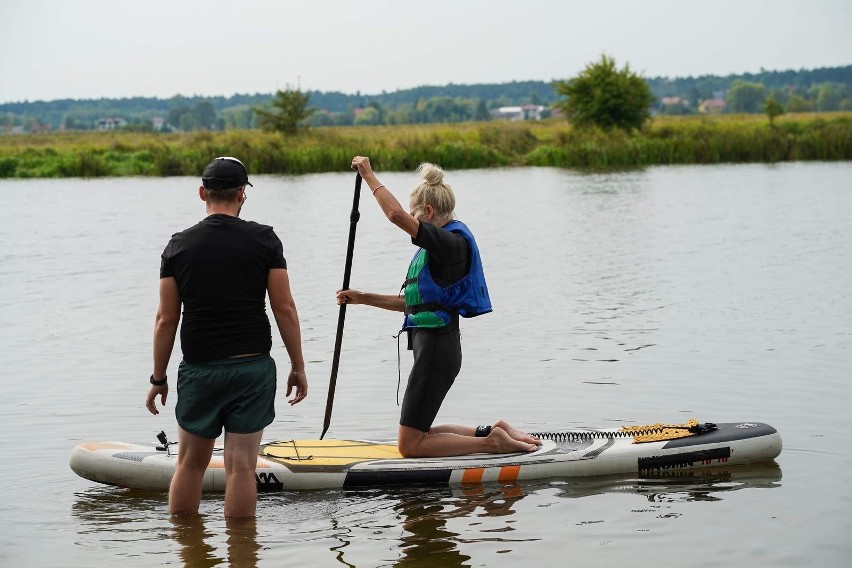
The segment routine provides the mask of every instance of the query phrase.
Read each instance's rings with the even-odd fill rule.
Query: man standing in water
[[[168,394],[167,369],[183,307],[181,330],[182,360],[179,367],[177,384],[178,396],[175,412],[179,428],[178,464],[169,489],[169,509],[172,514],[197,513],[200,503],[202,479],[212,455],[215,441],[224,429],[224,463],[227,476],[224,513],[226,517],[253,517],[256,511],[256,489],[255,470],[263,429],[273,421],[277,378],[275,361],[271,358],[271,327],[265,309],[266,293],[291,364],[287,382],[287,397],[296,389],[290,405],[300,402],[308,394],[298,315],[291,291],[282,244],[271,227],[239,219],[240,210],[246,199],[246,185],[251,186],[245,166],[236,158],[222,157],[214,159],[204,170],[198,196],[206,205],[207,217],[194,226],[172,236],[161,258],[159,298],[153,341],[153,371],[145,407],[153,414],[158,414],[155,398],[164,406]]]
[[[485,453],[531,452],[537,449],[541,441],[500,420],[491,425],[477,427],[451,424],[432,426],[444,399],[460,370],[462,358],[458,317],[472,317],[492,311],[478,248],[472,234],[466,225],[455,219],[455,198],[451,187],[443,182],[444,171],[432,164],[424,163],[417,169],[424,181],[411,192],[409,212],[405,210],[394,196],[375,176],[367,157],[356,156],[351,163],[369,186],[378,204],[390,222],[407,234],[414,245],[420,247],[411,262],[404,284],[404,296],[368,293],[350,289],[337,292],[337,303],[364,304],[406,314],[404,328],[409,334],[409,343],[414,355],[414,363],[407,384],[402,406],[398,437],[398,450],[404,457],[430,457]]]

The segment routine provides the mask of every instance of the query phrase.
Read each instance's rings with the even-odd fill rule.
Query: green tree
[[[226,114],[226,127],[230,129],[249,129],[253,127],[254,123],[255,112],[252,108],[242,107],[233,110]]]
[[[788,100],[787,105],[787,111],[792,113],[807,112],[811,112],[813,109],[813,104],[802,96],[796,95],[791,95]]]
[[[839,106],[842,99],[842,94],[839,88],[835,85],[831,83],[825,83],[820,88],[816,99],[817,107],[820,111],[835,111],[839,109]]]
[[[601,60],[590,64],[576,77],[566,81],[558,81],[554,83],[554,90],[565,99],[555,103],[572,123],[581,126],[598,126],[605,129],[620,128],[625,130],[640,129],[650,117],[650,107],[654,99],[648,83],[640,76],[631,72],[627,63],[621,70],[617,69],[614,59],[602,55]]]
[[[188,105],[182,102],[179,102],[169,110],[167,117],[167,121],[173,128],[182,130],[189,129],[191,130],[194,126],[195,122],[190,115],[192,112]]]
[[[8,132],[12,130],[16,123],[14,114],[10,112],[3,113],[2,122],[2,127],[0,127],[0,131],[1,130],[5,132]]]
[[[121,128],[122,131],[129,132],[141,132],[145,133],[154,132],[153,126],[151,122],[146,120],[138,119],[134,119],[133,121]]]
[[[323,110],[319,110],[321,111],[314,112],[308,120],[308,123],[312,126],[330,126],[334,124],[332,116],[330,112]]]
[[[477,103],[476,108],[474,114],[474,121],[487,121],[491,119],[491,116],[485,103],[483,99],[479,99]]]
[[[701,91],[696,85],[692,85],[689,90],[688,99],[688,103],[692,112],[696,112],[701,101],[706,98],[712,98],[703,96]]]
[[[354,122],[355,126],[366,125],[376,125],[380,124],[381,117],[379,112],[374,106],[368,106],[360,111],[357,115]]]
[[[784,113],[784,109],[782,105],[778,102],[772,98],[766,98],[764,105],[764,112],[767,116],[771,125],[774,124],[774,119]]]
[[[206,100],[200,100],[195,103],[192,112],[195,122],[199,128],[212,130],[215,126],[216,122],[216,113],[212,103]]]
[[[442,96],[440,97],[432,97],[425,100],[422,109],[424,118],[423,122],[461,122],[473,119],[473,102],[458,98]]]
[[[417,122],[416,120],[417,112],[412,104],[403,104],[394,110],[387,112],[387,124],[412,124]]]
[[[787,89],[781,88],[776,88],[768,89],[767,95],[767,99],[772,99],[777,102],[783,105],[786,104],[789,97],[789,93]]]
[[[726,111],[734,113],[756,113],[761,111],[765,97],[765,86],[762,84],[736,80],[733,83],[727,94],[726,101]]]
[[[89,123],[81,121],[78,117],[70,114],[66,114],[63,120],[63,125],[65,130],[86,130],[90,128]]]
[[[385,119],[386,115],[386,112],[383,106],[379,103],[375,101],[371,101],[367,106],[376,110],[377,116],[375,124],[383,124],[387,121]]]
[[[178,126],[181,131],[185,132],[189,132],[198,129],[198,123],[196,117],[190,112],[186,113],[182,114],[181,113]]]
[[[299,90],[287,88],[286,90],[278,90],[270,105],[266,107],[258,107],[254,109],[258,116],[260,125],[263,130],[279,132],[290,135],[296,134],[306,119],[313,113],[313,109],[308,107],[310,95]]]
[[[343,112],[333,114],[332,117],[335,125],[342,126],[353,125],[355,120],[355,114],[353,109],[349,109]]]
[[[662,104],[660,107],[660,113],[666,115],[682,115],[691,114],[692,112],[687,103],[683,99],[673,104]]]

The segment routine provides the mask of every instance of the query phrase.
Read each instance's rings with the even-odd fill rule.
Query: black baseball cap
[[[207,189],[220,190],[241,187],[245,185],[254,186],[248,180],[247,170],[243,163],[239,160],[233,157],[218,157],[209,163],[204,170],[202,176],[202,184]]]

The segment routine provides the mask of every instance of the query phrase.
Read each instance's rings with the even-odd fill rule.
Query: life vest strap
[[[411,315],[423,312],[432,311],[443,311],[452,314],[458,314],[458,309],[450,308],[434,302],[428,302],[430,303],[425,303],[413,305],[405,305],[405,315]]]

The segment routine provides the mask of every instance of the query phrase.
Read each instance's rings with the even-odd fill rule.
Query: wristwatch
[[[167,384],[167,376],[164,375],[163,379],[159,380],[155,380],[153,374],[150,377],[150,384],[156,386],[163,386]]]

